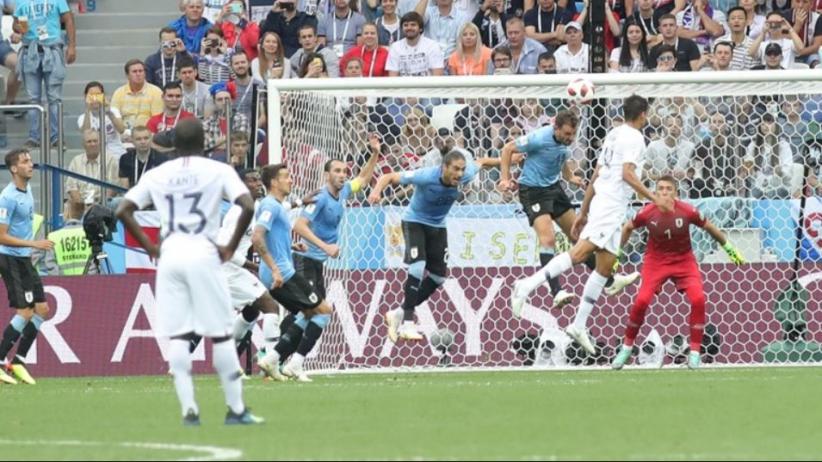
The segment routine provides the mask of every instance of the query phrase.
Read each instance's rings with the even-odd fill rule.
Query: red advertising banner
[[[43,280],[52,311],[27,359],[34,377],[165,374],[167,367],[164,360],[165,341],[156,339],[152,328],[156,310],[153,275],[126,275],[49,278]],[[512,281],[523,273],[521,268],[469,268],[452,270],[450,278],[432,299],[418,308],[421,329],[428,334],[434,329],[447,328],[455,333],[452,355],[452,365],[489,366],[521,365],[510,345],[519,334],[551,325],[565,326],[573,316],[575,307],[566,307],[560,312],[549,312],[547,292],[541,288],[525,309],[523,319],[513,319],[508,305]],[[401,270],[351,271],[346,282],[332,281],[328,284],[329,299],[336,305],[334,319],[312,359],[314,368],[347,368],[389,366],[437,365],[439,358],[436,351],[425,342],[412,346],[395,346],[386,339],[382,314],[398,306],[406,271]],[[792,274],[788,264],[754,264],[739,268],[716,264],[702,267],[712,278],[704,280],[708,304],[708,321],[718,326],[722,341],[718,361],[726,363],[752,363],[761,361],[761,349],[769,343],[782,339],[782,328],[773,313],[774,301],[788,285]],[[644,333],[655,327],[667,342],[674,334],[687,334],[688,306],[668,283],[650,309]],[[604,298],[592,316],[591,335],[612,346],[624,332],[625,318],[637,289],[635,285],[618,297]],[[801,280],[811,295],[805,314],[811,339],[822,342],[822,270],[819,265],[806,264]],[[197,371],[211,370],[203,346],[193,354]],[[570,277],[575,278],[574,288],[581,292],[586,271],[580,269]],[[4,326],[12,314],[10,309],[0,321]],[[255,344],[260,342],[259,331],[255,329]],[[6,301],[5,288],[1,288],[0,297]]]

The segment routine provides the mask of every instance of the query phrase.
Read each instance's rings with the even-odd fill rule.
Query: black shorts
[[[291,278],[280,287],[276,289],[271,289],[270,293],[275,300],[281,304],[290,312],[295,314],[301,311],[310,310],[319,306],[323,299],[317,294],[315,290],[299,273],[295,273]]]
[[[321,299],[326,298],[326,290],[324,280],[324,265],[321,261],[298,254],[294,253],[293,256],[293,260],[296,272],[302,276],[309,284],[311,284]]]
[[[402,226],[406,249],[405,254],[405,263],[409,264],[421,261],[427,262],[425,268],[431,273],[443,277],[447,276],[448,241],[446,228],[434,227],[418,223],[402,221]]]
[[[7,289],[10,307],[15,309],[24,308],[31,308],[37,303],[42,303],[46,301],[43,286],[39,275],[33,266],[29,257],[19,257],[2,254],[0,254],[0,273]]]
[[[529,187],[520,185],[519,190],[519,198],[523,208],[528,218],[529,224],[531,227],[538,216],[545,215],[550,215],[552,219],[557,219],[573,207],[568,197],[559,182],[549,187]]]

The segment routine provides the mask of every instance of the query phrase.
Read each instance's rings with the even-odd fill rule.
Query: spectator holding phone
[[[222,29],[224,38],[231,50],[244,51],[251,61],[257,57],[257,46],[260,35],[260,29],[258,24],[249,20],[244,0],[232,0],[224,5],[217,19],[217,24]]]
[[[767,15],[765,27],[757,38],[750,47],[748,51],[750,56],[761,60],[763,64],[767,64],[765,58],[770,44],[774,43],[779,45],[781,50],[782,55],[781,66],[785,69],[791,68],[796,56],[796,52],[804,47],[802,40],[796,32],[790,25],[787,19],[777,12],[772,12]]]
[[[126,128],[118,109],[111,107],[109,101],[106,99],[103,86],[100,82],[94,81],[86,85],[84,93],[86,105],[85,112],[78,117],[78,127],[82,133],[88,130],[99,131],[100,127],[99,111],[101,106],[105,106],[104,126],[106,135],[106,153],[118,158],[127,151],[121,140],[121,134],[123,134]]]
[[[211,29],[203,40],[200,46],[202,52],[199,58],[198,67],[198,72],[201,79],[205,84],[210,86],[218,83],[227,81],[231,77],[230,56],[227,45],[222,35],[222,29],[216,26]]]
[[[160,46],[160,50],[146,58],[145,62],[146,68],[146,78],[148,82],[160,88],[164,87],[168,83],[177,80],[177,73],[179,64],[184,60],[191,58],[183,43],[177,36],[176,31],[170,27],[165,27],[159,32]]]
[[[279,35],[274,32],[268,31],[263,34],[259,42],[258,56],[251,63],[252,78],[261,81],[265,81],[269,79],[284,79],[293,77],[292,69],[289,62],[286,61],[283,45]]]

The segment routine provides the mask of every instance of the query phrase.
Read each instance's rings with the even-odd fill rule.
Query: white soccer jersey
[[[640,131],[624,124],[609,132],[604,141],[598,160],[599,173],[594,185],[595,199],[606,202],[616,207],[626,210],[634,194],[633,188],[623,180],[623,164],[635,164],[637,176],[641,176],[643,161],[642,157],[646,147],[644,137]]]
[[[226,164],[198,156],[187,156],[172,160],[146,172],[135,187],[126,193],[125,198],[136,203],[141,209],[153,203],[161,218],[161,234],[164,243],[179,238],[216,240],[220,224],[220,207],[223,199],[233,202],[248,191],[236,172]]]
[[[237,226],[237,223],[243,209],[237,205],[233,205],[227,212],[223,218],[223,222],[218,234],[217,243],[220,245],[227,245],[231,238]],[[241,267],[245,264],[246,257],[252,244],[251,239],[253,228],[253,219],[249,224],[248,228],[241,238],[236,251],[230,260],[231,263]],[[258,203],[255,203],[255,213],[258,206]]]

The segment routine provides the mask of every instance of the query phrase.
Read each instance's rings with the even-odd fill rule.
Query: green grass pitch
[[[640,459],[698,460],[703,459],[822,459],[822,368],[703,369],[697,372],[676,368],[659,370],[547,372],[476,372],[317,376],[312,384],[276,384],[255,378],[245,383],[245,399],[255,413],[268,419],[265,425],[254,427],[224,427],[225,405],[215,376],[199,376],[195,383],[202,421],[200,428],[182,428],[171,378],[167,377],[42,379],[34,386],[0,386],[5,434],[0,440],[0,460],[74,459],[89,460],[288,459]]]

